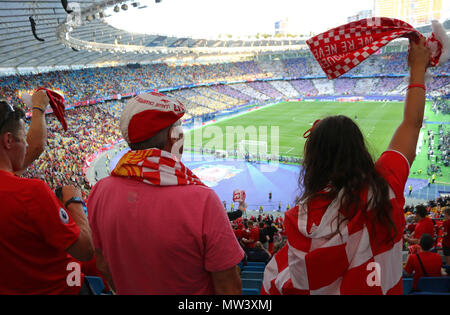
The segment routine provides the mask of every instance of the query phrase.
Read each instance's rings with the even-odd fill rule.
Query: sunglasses
[[[15,111],[13,107],[8,103],[4,101],[0,101],[0,104],[2,104],[6,105],[7,109],[7,111],[2,121],[1,119],[0,126],[0,131],[6,123]]]

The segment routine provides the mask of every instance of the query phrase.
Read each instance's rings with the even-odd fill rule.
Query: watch
[[[67,208],[69,204],[74,203],[79,203],[83,205],[84,207],[85,205],[85,204],[83,200],[81,199],[83,198],[77,197],[73,197],[71,198],[65,203],[65,207]]]

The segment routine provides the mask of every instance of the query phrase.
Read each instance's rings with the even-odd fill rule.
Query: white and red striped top
[[[404,226],[404,189],[409,172],[409,163],[401,153],[394,151],[385,151],[375,164],[376,169],[389,185],[391,202],[393,207],[392,218],[397,229],[394,241],[387,241],[388,227],[373,223],[374,210],[359,211],[357,215],[349,221],[345,221],[339,226],[340,234],[337,229],[338,216],[342,216],[339,210],[339,196],[331,202],[320,200],[313,200],[307,204],[300,204],[286,212],[285,225],[287,236],[287,244],[275,255],[266,268],[261,293],[273,295],[284,294],[402,294],[402,238]],[[363,199],[367,202],[370,191],[360,192]]]

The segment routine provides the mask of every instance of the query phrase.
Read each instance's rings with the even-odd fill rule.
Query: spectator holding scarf
[[[415,42],[411,41],[408,60],[410,68],[410,85],[406,96],[403,120],[395,132],[387,149],[375,163],[367,150],[361,130],[350,118],[343,116],[332,116],[316,122],[303,136],[307,139],[305,143],[303,168],[299,181],[304,187],[303,195],[297,200],[297,206],[286,212],[285,225],[288,243],[274,256],[265,269],[262,294],[402,294],[402,234],[405,222],[403,211],[404,201],[403,193],[410,167],[414,160],[417,141],[422,123],[425,103],[425,72],[430,60],[430,51],[425,46],[425,39]]]
[[[123,156],[109,177],[100,180],[94,187],[88,199],[88,213],[97,255],[98,266],[118,294],[201,294],[241,294],[241,283],[236,266],[242,259],[244,254],[233,232],[222,203],[214,191],[207,187],[180,161],[183,150],[183,135],[179,120],[184,114],[184,106],[178,101],[161,94],[153,92],[139,95],[129,101],[121,114],[120,123],[121,131],[131,150]]]
[[[15,175],[24,171],[42,152],[46,139],[46,124],[43,115],[49,102],[45,93],[41,91],[33,94],[33,115],[28,135],[25,131],[24,113],[21,109],[12,107],[7,102],[0,102],[0,197],[2,201],[2,210],[0,214],[0,294],[89,294],[91,293],[80,271],[70,280],[69,270],[73,268],[74,259],[85,261],[92,258],[93,249],[89,226],[82,209],[80,191],[72,186],[64,186],[62,192],[63,205],[51,190],[42,180],[21,178]]]

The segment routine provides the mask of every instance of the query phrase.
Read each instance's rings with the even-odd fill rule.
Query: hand
[[[421,70],[425,71],[429,63],[430,59],[430,52],[429,48],[425,46],[425,40],[423,36],[417,43],[413,40],[410,39],[410,50],[408,56],[408,64],[411,70]]]
[[[80,189],[72,185],[62,186],[62,196],[63,204],[65,205],[67,201],[73,197],[78,197],[82,198],[81,191]]]
[[[46,109],[49,104],[50,101],[45,90],[39,90],[32,95],[32,101],[33,107],[37,107],[41,109],[45,112]]]

